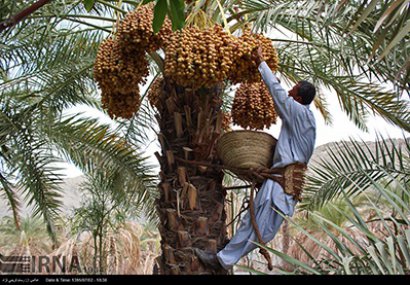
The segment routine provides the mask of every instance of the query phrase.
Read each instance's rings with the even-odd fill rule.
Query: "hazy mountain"
[[[65,179],[62,185],[61,184],[62,192],[61,190],[63,204],[62,213],[69,213],[72,208],[80,206],[81,197],[81,193],[79,189],[80,184],[84,181],[84,176],[77,176],[79,177],[69,178]],[[0,199],[0,218],[4,216],[11,215],[11,213],[5,200],[2,196]],[[32,207],[26,207],[23,198],[21,198],[22,205],[21,210],[22,216],[27,215],[32,212]]]
[[[335,151],[335,150],[343,148],[345,143],[345,145],[353,147],[352,142],[348,141],[342,142],[333,142],[329,143],[316,147],[310,162],[310,166],[316,165],[320,160],[328,158],[331,151]],[[388,149],[391,149],[393,142],[395,146],[403,151],[406,147],[406,142],[405,139],[390,139],[384,141]],[[376,154],[376,142],[369,141],[367,142],[359,142],[360,147],[361,146],[366,144],[371,153]],[[409,143],[410,137],[406,139]],[[366,149],[364,153],[369,153]]]

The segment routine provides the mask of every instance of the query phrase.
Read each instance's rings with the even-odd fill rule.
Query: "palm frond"
[[[328,108],[328,101],[322,92],[319,90],[316,95],[314,100],[314,104],[315,106],[319,111],[323,117],[326,124],[332,124],[333,119]]]
[[[62,204],[61,196],[59,185],[62,181],[62,176],[57,174],[60,169],[50,166],[61,161],[47,153],[49,149],[42,149],[43,147],[42,142],[35,144],[31,141],[31,146],[24,143],[24,147],[33,147],[38,153],[31,152],[31,149],[20,149],[19,152],[22,155],[17,155],[14,160],[15,162],[15,167],[19,169],[19,186],[24,189],[26,198],[28,201],[28,205],[34,205],[34,215],[41,215],[44,219],[47,225],[47,229],[52,239],[57,243],[54,226],[54,219],[58,216],[59,210]],[[22,143],[20,139],[19,143]]]
[[[86,173],[94,173],[96,166],[98,171],[109,169],[111,173],[116,173],[116,178],[119,182],[117,188],[122,191],[120,185],[125,182],[132,188],[136,189],[140,189],[140,195],[136,196],[145,202],[149,201],[153,201],[153,188],[156,183],[156,175],[153,174],[153,168],[146,162],[146,158],[137,152],[136,146],[131,144],[117,133],[111,131],[109,126],[100,124],[96,119],[80,119],[76,116],[72,116],[55,123],[51,129],[48,135],[54,143],[58,146],[60,151],[72,162]],[[146,203],[147,209],[150,203]]]
[[[17,71],[10,74],[9,78],[0,83],[5,92],[20,90],[19,98],[32,104],[31,108],[48,107],[50,111],[59,112],[66,108],[79,104],[84,104],[95,107],[99,107],[96,99],[88,95],[93,93],[95,89],[95,85],[92,79],[92,67],[98,44],[101,39],[101,34],[85,32],[72,35],[67,35],[67,31],[61,31],[48,36],[52,37],[47,41],[43,40],[33,51],[40,50],[36,54],[32,54],[32,49],[29,38],[22,46],[11,47],[9,55],[7,52],[4,58],[4,63],[10,66],[10,62],[21,62]],[[90,48],[84,49],[83,47],[85,43],[89,44]],[[17,43],[22,44],[22,40]],[[6,71],[8,67],[3,67]],[[11,70],[16,69],[13,66]]]
[[[51,140],[79,167],[90,173],[93,168],[92,162],[89,161],[89,157],[94,157],[98,163],[99,168],[111,165],[121,169],[131,174],[138,172],[141,168],[139,163],[145,159],[138,156],[133,148],[128,147],[127,143],[121,137],[110,130],[110,126],[99,123],[97,119],[83,118],[79,118],[75,115],[61,120],[54,123],[48,134]]]
[[[8,171],[7,177],[13,177],[17,182],[17,186],[21,188],[24,192],[29,205],[33,205],[35,215],[41,215],[48,225],[48,229],[52,238],[55,238],[53,222],[61,205],[59,189],[58,185],[61,181],[61,176],[58,168],[54,167],[54,164],[61,161],[53,155],[47,141],[38,134],[35,122],[38,122],[38,113],[29,112],[20,104],[13,105],[11,100],[2,100],[0,114],[2,118],[2,124],[0,124],[0,131],[6,138],[5,143],[2,147],[2,154],[0,157],[3,169]]]
[[[366,129],[366,117],[374,113],[382,117],[392,123],[406,130],[410,130],[410,117],[407,111],[410,107],[408,100],[398,98],[396,93],[383,87],[379,84],[374,82],[368,82],[364,75],[347,75],[345,68],[350,65],[349,63],[337,62],[322,51],[313,49],[310,47],[301,48],[285,46],[278,46],[278,51],[282,58],[280,66],[282,74],[294,82],[305,79],[309,79],[319,86],[335,91],[338,97],[341,108],[345,111],[351,120],[362,129]]]
[[[0,173],[0,182],[2,186],[3,193],[2,194],[7,200],[14,219],[14,223],[17,229],[21,228],[20,227],[20,203],[19,199],[16,194],[16,193],[12,187],[11,183]]]
[[[390,141],[390,145],[383,140],[376,141],[374,151],[364,142],[359,142],[352,140],[333,145],[328,148],[329,156],[327,160],[322,159],[317,166],[313,167],[305,193],[307,202],[302,203],[301,208],[314,209],[319,207],[346,192],[347,195],[356,195],[362,191],[372,186],[372,180],[379,181],[383,181],[387,184],[391,183],[397,179],[405,179],[409,174],[409,159],[410,149],[405,146],[396,145],[395,141]]]

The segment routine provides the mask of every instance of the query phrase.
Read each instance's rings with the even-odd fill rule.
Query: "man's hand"
[[[252,53],[252,57],[255,61],[257,64],[258,66],[263,60],[264,62],[263,51],[262,53],[262,48],[260,45],[259,47],[254,49]]]

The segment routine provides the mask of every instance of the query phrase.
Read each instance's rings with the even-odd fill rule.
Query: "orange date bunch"
[[[276,123],[277,115],[274,108],[274,102],[266,86],[262,80],[256,83],[242,83],[236,92],[231,112],[232,114],[233,123],[238,125],[246,129],[261,130],[265,128],[269,128],[271,125]]]
[[[172,31],[170,21],[166,19],[162,28],[156,35],[153,31],[152,24],[154,3],[146,5],[139,6],[136,10],[129,12],[119,24],[115,35],[103,41],[98,50],[94,67],[94,77],[97,82],[102,94],[103,107],[107,109],[110,116],[129,119],[139,108],[141,99],[139,89],[139,84],[144,84],[149,73],[149,63],[146,56],[161,48],[165,53],[163,77],[177,85],[195,90],[202,88],[210,88],[225,83],[258,83],[261,79],[257,69],[257,65],[252,56],[252,51],[259,46],[262,47],[264,58],[272,70],[276,71],[278,67],[278,58],[276,50],[272,45],[271,40],[260,34],[255,34],[246,29],[239,38],[226,32],[220,25],[216,24],[212,27],[200,29],[196,27],[188,26],[179,31]],[[163,92],[159,92],[160,80],[151,86],[155,89],[147,95],[152,106],[158,107],[158,98]],[[262,124],[267,125],[269,114],[259,116],[264,118]],[[260,104],[268,104],[264,102]]]

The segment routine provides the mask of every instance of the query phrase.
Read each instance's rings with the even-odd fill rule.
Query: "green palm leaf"
[[[393,140],[389,146],[383,139],[375,143],[375,151],[373,151],[363,142],[358,142],[351,140],[348,142],[343,142],[333,145],[328,149],[329,153],[329,158],[325,160],[321,160],[318,165],[313,167],[306,190],[306,201],[300,207],[314,209],[341,195],[344,190],[348,196],[357,194],[373,185],[373,181],[383,181],[387,184],[398,179],[407,179],[409,172],[408,168],[409,164],[410,149],[406,146],[399,148]]]

